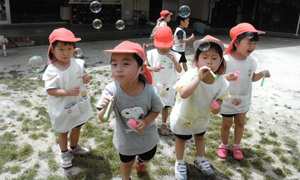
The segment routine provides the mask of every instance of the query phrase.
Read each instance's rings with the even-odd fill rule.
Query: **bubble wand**
[[[109,115],[112,104],[114,100],[114,98],[112,97],[110,102],[109,103],[105,113],[103,117],[104,120],[107,120]]]
[[[134,129],[136,128],[137,124],[135,120],[131,119],[129,121],[130,126]]]
[[[158,66],[158,68],[161,68],[162,64],[165,60],[166,59],[163,59]]]
[[[217,109],[219,106],[217,102],[218,101],[213,101],[212,105],[211,106],[212,109]]]
[[[266,76],[266,73],[268,72],[265,71],[261,84],[261,86],[263,86],[264,80]]]
[[[214,74],[212,70],[210,70],[210,72],[214,79],[217,79],[218,76]]]
[[[233,81],[236,82],[237,82],[239,75],[239,71],[236,71],[234,75],[235,77],[236,75],[237,79]]]

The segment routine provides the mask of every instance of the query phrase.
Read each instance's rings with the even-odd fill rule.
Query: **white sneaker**
[[[210,164],[208,160],[201,161],[199,164],[197,161],[197,159],[194,163],[197,168],[202,171],[203,174],[208,175],[213,175],[214,173],[213,169],[211,169]]]
[[[66,152],[62,153],[61,154],[61,159],[62,157],[61,163],[63,168],[67,168],[72,166],[72,160],[71,155],[69,151]]]
[[[175,179],[178,180],[186,180],[187,178],[186,164],[184,163],[178,163],[176,160],[175,165],[175,169],[174,167],[175,173]]]

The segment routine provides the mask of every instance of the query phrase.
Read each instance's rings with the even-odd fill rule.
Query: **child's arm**
[[[254,73],[252,78],[252,82],[258,81],[259,80],[264,77],[264,76],[266,72],[266,77],[270,77],[271,76],[269,71],[267,70],[263,70],[265,71],[262,71],[256,74]]]
[[[98,118],[99,118],[101,122],[107,122],[109,120],[112,109],[113,108],[114,102],[112,102],[112,104],[110,108],[110,113],[109,111],[108,118],[106,119],[104,119],[104,116],[108,107],[108,105],[110,102],[112,98],[113,97],[105,97],[102,102],[101,104],[102,108],[99,112],[98,114]]]
[[[179,40],[180,43],[186,43],[191,41],[194,40],[194,34],[192,34],[189,38],[185,39],[182,38],[180,39]]]
[[[169,54],[167,56],[171,59],[175,66],[176,71],[179,73],[182,71],[181,65],[176,61],[173,55]]]
[[[218,99],[216,100],[218,107],[216,108],[211,108],[211,112],[214,114],[218,114],[221,110],[221,106],[223,101],[222,99]]]
[[[234,75],[236,74],[234,73],[229,73],[224,75],[223,75],[228,81],[232,81],[237,80],[238,77]]]
[[[145,63],[150,72],[154,71],[155,72],[159,72],[161,69],[157,67],[151,67],[148,61],[145,62],[147,63]]]
[[[80,88],[79,86],[75,86],[75,87],[68,90],[58,89],[59,88],[52,89],[48,89],[47,92],[49,95],[57,97],[70,96],[78,96],[80,92]]]
[[[82,76],[83,82],[84,84],[88,84],[90,81],[90,77],[88,73],[84,70],[83,74],[85,75]]]
[[[186,98],[187,98],[192,95],[195,90],[202,80],[209,72],[210,68],[206,66],[201,66],[203,67],[199,68],[198,75],[198,77],[194,78],[194,80],[192,82],[185,86],[180,89],[180,94],[181,98],[185,99]]]
[[[140,120],[136,120],[137,124],[136,128],[135,129],[140,133],[144,131],[147,125],[148,125],[158,116],[160,112],[153,112],[151,111],[145,118]]]

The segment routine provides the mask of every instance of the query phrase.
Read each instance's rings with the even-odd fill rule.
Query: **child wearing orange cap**
[[[119,154],[121,162],[120,168],[123,180],[128,180],[130,177],[132,166],[135,161],[135,167],[138,172],[145,172],[146,167],[145,163],[150,161],[155,155],[159,138],[157,131],[157,127],[155,119],[163,108],[164,104],[152,85],[152,77],[150,72],[144,63],[146,59],[143,49],[139,44],[128,41],[124,41],[113,49],[103,51],[111,56],[111,67],[112,75],[115,80],[106,86],[96,106],[99,111],[98,116],[102,122],[107,122],[110,115],[110,108],[114,111],[116,118],[115,128],[113,142]],[[108,107],[111,101],[113,107]],[[103,115],[109,113],[107,118]]]
[[[61,162],[64,169],[72,166],[71,154],[77,154],[84,155],[89,153],[89,149],[83,147],[78,143],[80,134],[81,127],[89,118],[93,117],[92,107],[88,98],[85,85],[90,82],[90,77],[84,69],[84,60],[72,58],[75,46],[75,42],[82,40],[80,38],[76,38],[72,32],[64,28],[55,29],[50,35],[49,38],[50,45],[48,49],[49,64],[43,75],[43,79],[45,82],[45,89],[48,95],[48,108],[53,129],[59,133],[58,140],[61,151]],[[68,149],[68,135],[70,131],[70,144]]]
[[[162,115],[161,134],[164,135],[169,135],[169,130],[167,127],[167,120],[169,112],[169,107],[173,106],[175,98],[176,91],[171,87],[176,83],[177,77],[177,72],[180,73],[182,69],[179,63],[180,54],[171,50],[171,47],[175,44],[172,35],[172,31],[169,26],[160,27],[156,30],[154,44],[156,48],[149,51],[147,51],[147,64],[148,68],[152,73],[153,79],[153,83],[157,90],[165,105],[165,107],[162,111]]]
[[[184,159],[185,142],[194,136],[197,155],[196,159],[194,163],[197,168],[201,170],[203,174],[208,175],[214,174],[214,171],[211,169],[209,161],[205,157],[205,141],[204,136],[210,121],[211,113],[216,114],[220,113],[222,101],[230,97],[228,89],[229,82],[221,75],[225,70],[225,63],[223,60],[223,53],[224,45],[220,40],[209,35],[206,35],[203,39],[197,40],[193,43],[193,45],[195,52],[194,61],[195,67],[190,69],[184,74],[182,76],[173,87],[178,93],[175,104],[170,115],[170,126],[173,133],[176,137],[175,144],[175,152],[176,156],[175,169],[175,179],[179,180],[183,180],[187,179],[186,165]],[[217,102],[217,107],[212,107],[213,102]]]
[[[157,19],[157,23],[155,27],[153,29],[150,36],[150,39],[154,39],[155,35],[155,33],[158,27],[165,26],[167,26],[167,23],[170,22],[171,18],[171,14],[172,15],[174,14],[172,13],[167,10],[162,10],[160,13],[160,18]],[[149,47],[153,47],[155,45],[152,43],[149,44],[143,43],[143,48],[144,50]]]
[[[231,94],[231,98],[223,101],[221,113],[223,119],[221,129],[221,134],[222,142],[219,147],[218,156],[226,159],[229,147],[228,141],[230,130],[234,119],[235,124],[234,133],[234,142],[232,149],[234,158],[239,160],[244,158],[240,145],[243,134],[246,114],[249,110],[251,105],[252,91],[252,82],[260,80],[263,76],[270,77],[269,71],[265,70],[258,73],[255,73],[257,65],[257,59],[253,56],[251,54],[255,49],[259,40],[259,34],[265,33],[265,32],[257,30],[249,23],[241,23],[229,30],[232,40],[227,49],[224,56],[226,63],[226,71],[224,76],[230,81],[229,89]],[[239,72],[239,76],[234,76],[235,72]]]

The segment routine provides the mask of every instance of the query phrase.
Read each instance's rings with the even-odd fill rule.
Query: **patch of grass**
[[[289,169],[285,167],[287,166],[283,166],[283,170],[286,175],[292,175],[292,171]]]
[[[18,176],[18,180],[33,180],[37,174],[37,171],[35,167],[31,167],[33,168],[30,168],[24,171],[24,172],[19,178]]]
[[[33,153],[33,149],[31,145],[27,144],[25,144],[20,150],[18,153],[18,159],[19,161],[24,160],[27,158]]]
[[[215,167],[225,174],[225,175],[230,177],[234,175],[234,173],[229,169],[227,165],[222,162],[218,162],[214,164]]]
[[[29,135],[29,139],[30,138],[34,140],[36,140],[42,137],[47,137],[47,134],[43,133],[33,133]]]
[[[279,159],[282,163],[287,164],[291,164],[290,160],[286,157],[284,156],[280,156]]]
[[[279,146],[282,144],[276,141],[268,139],[270,138],[262,137],[260,141],[260,143],[265,144]]]
[[[9,92],[0,92],[0,97],[7,97],[11,96],[11,93]]]
[[[278,156],[279,155],[281,155],[286,151],[278,147],[274,147],[271,151],[272,153]]]
[[[19,172],[20,172],[21,168],[20,166],[16,165],[17,166],[12,166],[10,169],[11,174],[15,174]]]
[[[59,166],[58,163],[52,158],[48,160],[48,165],[50,169],[50,170],[55,171],[59,168],[60,168],[60,164]]]
[[[266,172],[267,171],[263,166],[263,162],[259,159],[257,158],[251,161],[250,162],[254,168],[262,172]]]
[[[47,180],[67,180],[69,179],[61,176],[55,175],[51,175],[47,177]]]
[[[278,168],[274,168],[276,169],[273,169],[273,171],[277,176],[284,177],[285,179],[286,176],[282,169]]]
[[[32,107],[32,103],[26,99],[21,99],[23,100],[19,101],[19,104],[26,107]]]
[[[277,179],[269,175],[266,175],[264,178],[264,180],[274,180]]]
[[[278,136],[275,131],[271,131],[267,134],[270,134],[268,135],[275,138],[278,137]]]

